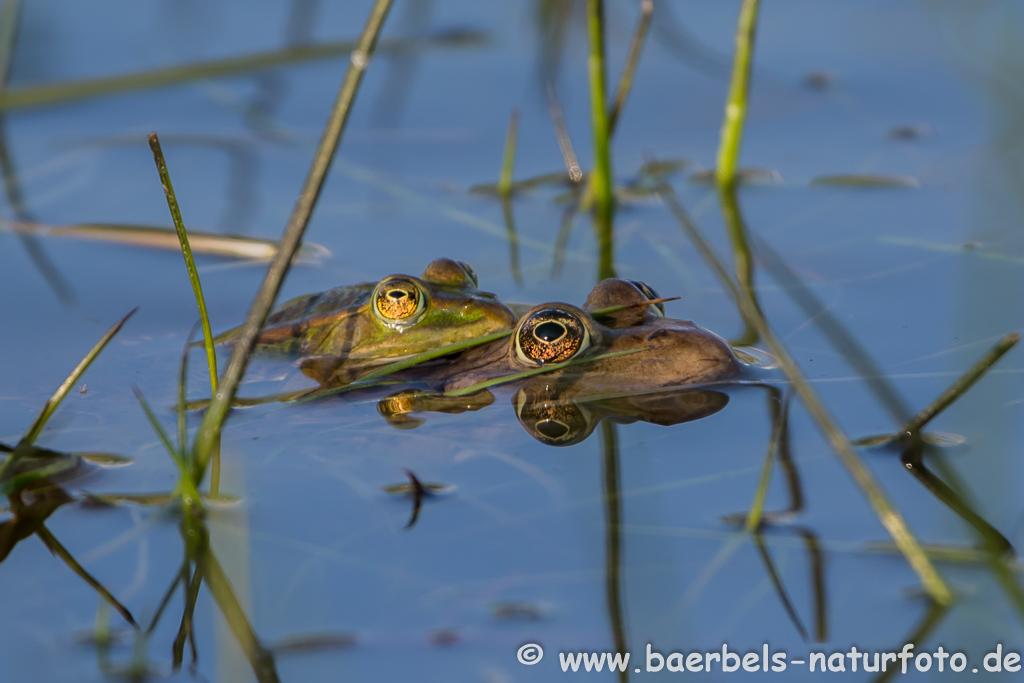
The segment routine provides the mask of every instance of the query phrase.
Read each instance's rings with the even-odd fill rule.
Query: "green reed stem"
[[[157,133],[153,132],[148,135],[148,139],[178,238],[199,311],[203,331],[212,393],[216,393],[218,372],[212,332],[199,277],[189,244],[188,238],[166,164]]]
[[[610,148],[610,131],[606,92],[606,73],[603,0],[587,0],[587,18],[589,51],[588,64],[595,163],[592,176],[596,206],[596,220],[600,268],[599,279],[613,277],[612,267],[613,249],[612,223],[613,203],[613,175]]]
[[[909,437],[917,436],[925,425],[967,391],[1007,352],[1020,341],[1020,334],[1012,333],[1006,335],[973,366],[952,385],[928,406],[909,421],[899,432],[903,435]]]
[[[519,110],[513,110],[510,117],[503,154],[502,167],[498,185],[498,192],[503,197],[509,196],[511,192],[519,122]]]
[[[740,13],[735,42],[736,46],[731,83],[722,126],[716,166],[716,179],[719,186],[728,186],[734,184],[742,139],[752,61],[752,55],[759,4],[758,0],[743,0]]]
[[[642,48],[646,40],[649,29],[654,8],[654,0],[644,0],[641,4],[641,12],[637,27],[632,39],[625,66],[618,82],[613,100],[613,104],[608,113],[608,133],[609,139],[613,136],[622,111],[631,90]],[[595,192],[594,180],[591,175],[588,180],[578,206],[587,209],[593,204]]]
[[[194,448],[197,472],[196,482],[200,480],[219,436],[236,392],[256,343],[256,339],[276,299],[285,276],[300,245],[338,146],[362,78],[373,54],[379,33],[393,0],[376,0],[356,47],[351,56],[349,65],[297,202],[282,236],[280,247],[255,297],[230,357],[227,369],[199,428]]]
[[[49,105],[67,101],[147,88],[155,88],[181,83],[228,76],[309,61],[336,58],[360,49],[360,42],[343,41],[311,45],[300,45],[242,56],[175,66],[108,77],[11,88],[0,96],[0,111]],[[411,40],[406,38],[381,41],[381,51],[397,52],[406,51],[417,46],[470,44],[471,40],[480,43],[484,37],[480,34],[430,37]]]
[[[953,601],[953,594],[924,551],[900,513],[890,501],[872,473],[857,455],[845,433],[841,430],[816,392],[758,309],[750,304],[680,203],[670,186],[662,185],[659,193],[685,232],[737,302],[744,317],[758,332],[775,356],[781,368],[789,378],[806,409],[866,497],[879,519],[921,580],[925,589],[934,600],[942,605]]]

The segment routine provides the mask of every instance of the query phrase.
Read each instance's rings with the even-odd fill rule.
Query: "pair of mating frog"
[[[603,416],[670,424],[705,416],[722,408],[729,399],[715,391],[696,390],[657,395],[649,392],[666,387],[690,387],[737,378],[745,367],[722,338],[689,322],[665,317],[663,302],[653,288],[639,281],[608,279],[596,285],[581,308],[566,303],[545,303],[517,313],[493,294],[479,290],[476,273],[466,263],[440,258],[430,263],[421,277],[391,275],[376,283],[363,283],[296,298],[273,311],[257,341],[258,349],[301,356],[300,369],[326,388],[346,384],[385,364],[439,347],[511,330],[511,335],[402,372],[404,378],[426,383],[435,393],[403,391],[380,402],[380,410],[394,425],[417,423],[407,414],[423,410],[458,412],[490,404],[494,398],[486,391],[469,400],[445,396],[481,382],[559,363],[557,370],[520,381],[513,402],[520,421],[536,439],[559,446],[584,439]]]

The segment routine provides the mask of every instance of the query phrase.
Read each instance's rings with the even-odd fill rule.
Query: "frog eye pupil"
[[[397,300],[402,298],[408,296],[407,292],[400,290],[390,290],[387,295],[389,298]]]
[[[567,332],[566,328],[561,324],[553,321],[548,321],[537,326],[532,334],[540,340],[547,343],[552,343],[564,336]]]
[[[566,435],[570,430],[569,426],[559,421],[551,419],[547,419],[536,423],[535,428],[537,432],[549,439],[556,440]]]

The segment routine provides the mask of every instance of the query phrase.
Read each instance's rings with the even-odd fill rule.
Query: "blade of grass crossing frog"
[[[203,329],[212,395],[217,392],[217,364],[212,331],[207,312],[201,284],[189,243],[187,233],[181,215],[157,133],[149,133],[148,139],[175,228],[179,239],[182,253],[196,300]]]
[[[234,347],[220,387],[212,397],[212,401],[199,428],[194,447],[196,467],[196,481],[200,481],[220,435],[223,425],[256,343],[256,339],[275,301],[286,274],[299,247],[334,157],[362,78],[373,54],[380,30],[391,6],[391,0],[376,0],[359,40],[357,48],[352,52],[349,65],[316,152],[310,170],[281,240],[281,246],[254,299],[238,340]]]
[[[596,355],[591,357],[579,358],[540,367],[483,381],[463,388],[445,392],[445,396],[465,396],[487,388],[550,372],[574,365],[641,352],[648,349],[642,348]]]
[[[510,336],[513,331],[507,330],[465,341],[447,345],[388,364],[361,377],[355,382],[344,386],[326,390],[301,397],[297,402],[306,402],[332,395],[362,388],[368,388],[374,386],[373,381],[426,362]]]

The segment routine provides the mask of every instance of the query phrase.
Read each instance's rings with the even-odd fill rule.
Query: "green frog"
[[[431,262],[420,278],[402,274],[391,275],[376,283],[367,282],[298,297],[279,306],[269,317],[257,340],[257,350],[301,356],[303,372],[324,384],[348,381],[372,366],[394,361],[440,346],[466,340],[509,329],[516,324],[517,316],[493,294],[479,290],[475,271],[463,262],[442,258]],[[218,336],[217,342],[227,342],[237,336],[238,328]]]

